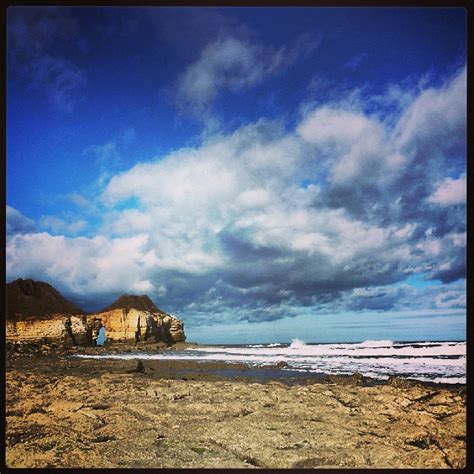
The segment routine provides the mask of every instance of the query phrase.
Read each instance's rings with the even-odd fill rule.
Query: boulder
[[[405,379],[400,377],[394,376],[390,376],[386,382],[387,385],[398,388],[405,389],[422,386],[418,381],[414,380]]]

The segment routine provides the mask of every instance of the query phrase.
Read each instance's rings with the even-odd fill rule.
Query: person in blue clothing
[[[96,344],[99,346],[103,346],[106,340],[106,332],[105,328],[101,323],[99,329],[98,334],[96,340]]]

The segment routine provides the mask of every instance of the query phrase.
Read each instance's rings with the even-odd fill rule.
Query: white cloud
[[[369,116],[363,110],[363,97],[348,95],[339,101],[305,110],[304,117],[296,130],[297,135],[315,147],[318,164],[329,169],[329,181],[334,187],[359,188],[363,191],[366,185],[374,185],[382,190],[389,185],[394,185],[403,174],[414,173],[415,168],[420,169],[421,163],[426,161],[425,186],[429,184],[430,176],[437,173],[439,168],[449,166],[445,161],[452,149],[459,155],[465,145],[466,127],[466,68],[462,68],[458,73],[439,88],[431,88],[421,91],[418,96],[413,96],[413,92],[391,94],[391,102],[396,101],[403,112],[397,120],[386,116],[383,121],[375,115]],[[456,183],[448,182],[431,198],[431,202],[453,203],[462,199],[462,182]]]
[[[330,179],[334,185],[353,185],[357,180],[370,181],[380,184],[384,184],[388,181],[394,179],[406,163],[405,157],[398,153],[394,147],[387,139],[383,124],[359,111],[341,108],[342,104],[339,108],[324,106],[308,113],[297,129],[297,133],[305,140],[315,145],[321,156],[329,155],[331,159],[328,164],[331,170]]]
[[[63,219],[56,217],[58,216],[44,215],[39,220],[39,224],[42,228],[51,230],[54,234],[76,234],[83,230],[87,227],[87,222],[81,219],[73,220],[72,222],[68,222]]]
[[[89,146],[84,149],[82,154],[85,155],[91,154],[95,155],[100,163],[105,163],[116,156],[116,146],[114,142],[109,141],[101,145],[93,145]]]
[[[262,189],[253,189],[242,192],[237,198],[237,202],[242,206],[246,208],[259,208],[267,205],[271,203],[270,195],[268,192]]]
[[[416,228],[416,224],[410,223],[404,226],[404,227],[399,229],[394,232],[395,237],[401,239],[399,240],[403,240],[411,236]]]
[[[449,81],[440,89],[430,88],[422,92],[410,105],[401,117],[395,130],[395,138],[400,149],[412,150],[424,146],[435,146],[442,150],[450,145],[454,140],[458,140],[460,135],[465,139],[467,111],[467,71],[465,66]]]
[[[440,240],[432,239],[427,239],[417,244],[416,243],[416,247],[424,252],[429,256],[436,257],[441,253],[442,247],[441,242]]]
[[[82,208],[86,208],[90,205],[90,201],[82,195],[76,192],[74,192],[67,195],[67,198],[76,205]]]
[[[112,212],[107,214],[102,230],[105,234],[124,235],[132,235],[138,233],[144,233],[148,231],[152,228],[152,217],[149,213],[140,211],[136,209],[126,209],[119,212]]]
[[[13,237],[7,248],[9,276],[46,275],[65,284],[72,290],[84,293],[91,289],[113,292],[142,291],[163,294],[179,308],[195,302],[195,308],[217,312],[242,303],[242,297],[250,309],[266,304],[274,310],[283,301],[316,305],[324,295],[335,304],[338,292],[393,283],[412,272],[424,272],[437,278],[455,281],[463,275],[463,230],[455,215],[451,224],[443,213],[434,215],[446,228],[441,232],[437,222],[423,220],[428,212],[443,212],[442,206],[429,206],[416,200],[406,203],[411,184],[406,184],[402,178],[410,173],[413,157],[405,149],[406,143],[420,139],[414,130],[406,131],[416,122],[406,117],[424,117],[422,121],[441,120],[437,114],[421,112],[430,105],[415,97],[413,104],[416,114],[406,111],[393,134],[385,123],[348,104],[329,105],[310,110],[294,130],[285,130],[281,123],[262,120],[239,128],[232,133],[211,136],[199,146],[180,149],[113,176],[104,188],[100,199],[105,210],[101,236],[93,239],[56,237],[45,234]],[[458,182],[440,185],[433,195],[445,202],[453,199]],[[380,204],[386,207],[367,218],[351,211],[351,201],[358,201],[365,210]],[[455,88],[458,77],[446,86],[429,92],[436,101]],[[42,224],[58,231],[67,224],[51,217],[42,219]],[[377,305],[393,304],[396,291],[386,297],[377,292]],[[416,187],[432,193],[433,183],[427,178],[416,183]],[[334,204],[331,193],[344,185],[343,202]],[[381,191],[375,203],[366,183],[378,186]],[[138,202],[135,209],[122,209],[122,203],[132,198]],[[413,212],[408,218],[401,214],[403,203]],[[213,287],[212,303],[205,294]],[[451,114],[447,121],[461,123]],[[68,256],[58,263],[58,254]],[[355,292],[353,298],[361,298],[361,293]],[[84,201],[74,196],[79,206]]]
[[[435,303],[437,308],[441,308],[464,307],[466,306],[466,295],[465,291],[455,291],[449,290],[451,291],[446,291],[442,292],[435,296]]]
[[[445,206],[448,205],[466,204],[466,176],[464,175],[457,179],[447,178],[439,184],[436,190],[428,199],[429,202]]]
[[[95,293],[128,292],[133,288],[137,290],[150,291],[153,287],[147,274],[157,265],[153,250],[147,248],[148,237],[144,235],[137,235],[133,237],[112,239],[101,236],[90,238],[81,237],[71,238],[60,236],[52,236],[46,233],[37,234],[19,235],[12,238],[7,244],[6,270],[10,278],[29,277],[53,282],[57,285],[79,294]]]
[[[225,38],[208,45],[203,51],[199,60],[189,66],[180,81],[179,94],[184,99],[200,103],[206,103],[213,99],[218,88],[236,89],[253,84],[262,78],[267,68],[271,71],[272,61],[265,63],[260,63],[259,58],[262,54],[263,50],[257,46],[251,45],[234,38]]]
[[[34,67],[38,82],[41,82],[47,85],[46,89],[53,104],[60,110],[64,112],[71,113],[76,105],[84,99],[84,90],[87,83],[85,72],[76,65],[65,59],[47,56],[43,56],[36,59],[34,63]]]
[[[6,205],[6,232],[7,236],[18,234],[31,233],[35,231],[35,224],[33,220],[25,216],[13,207]]]
[[[455,247],[460,247],[462,248],[466,246],[467,239],[467,235],[465,231],[464,233],[454,233],[447,235],[447,238],[450,239]]]
[[[219,38],[205,47],[202,51],[198,60],[188,66],[178,79],[177,88],[177,99],[180,104],[196,109],[201,114],[214,99],[220,90],[226,90],[235,91],[258,84],[266,77],[274,74],[300,57],[315,49],[317,42],[313,39],[301,36],[294,45],[284,46],[276,49],[229,36]]]
[[[317,109],[308,115],[298,127],[297,131],[305,140],[322,146],[327,145],[335,145],[350,146],[370,134],[381,135],[381,127],[363,115],[352,111],[325,106]]]
[[[117,232],[142,231],[149,233],[160,270],[176,270],[196,275],[211,271],[226,271],[227,265],[235,265],[234,259],[222,245],[222,232],[233,235],[243,245],[272,249],[289,255],[302,253],[318,264],[308,277],[314,282],[340,278],[344,272],[363,273],[363,264],[372,254],[385,252],[390,244],[389,238],[392,231],[354,220],[342,210],[312,207],[320,192],[319,186],[311,185],[303,189],[297,185],[300,170],[311,158],[306,155],[305,145],[295,136],[276,132],[272,124],[243,127],[230,136],[211,141],[196,149],[183,149],[153,163],[139,164],[129,171],[115,176],[104,190],[103,198],[111,207],[134,196],[140,200],[140,210],[125,210],[112,213],[108,228]],[[390,255],[399,258],[399,252],[393,251],[389,256],[378,257],[377,273],[389,268]],[[297,260],[283,256],[272,261],[282,265],[296,264]]]

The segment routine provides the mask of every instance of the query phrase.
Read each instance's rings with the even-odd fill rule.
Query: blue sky
[[[147,294],[163,309],[184,319],[189,339],[202,338],[202,327],[210,328],[205,341],[253,342],[302,338],[301,326],[312,340],[352,340],[356,321],[358,338],[407,339],[407,328],[414,338],[434,338],[425,321],[438,322],[440,337],[464,338],[466,254],[466,11],[461,8],[102,8],[10,7],[8,11],[7,143],[7,280],[30,278],[47,281],[80,306],[89,310],[101,309],[122,293]],[[407,313],[425,315],[404,325]],[[389,318],[395,324],[379,326]]]

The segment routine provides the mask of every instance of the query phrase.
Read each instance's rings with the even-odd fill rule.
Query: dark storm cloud
[[[431,274],[431,278],[434,279],[440,280],[444,283],[450,283],[455,281],[466,277],[466,260],[464,255],[459,255],[459,252],[456,252],[449,261],[448,267],[446,268],[439,269]]]
[[[368,290],[367,289],[355,292],[349,300],[348,307],[349,310],[377,310],[388,311],[394,309],[399,302],[411,293],[405,288],[379,288]]]

